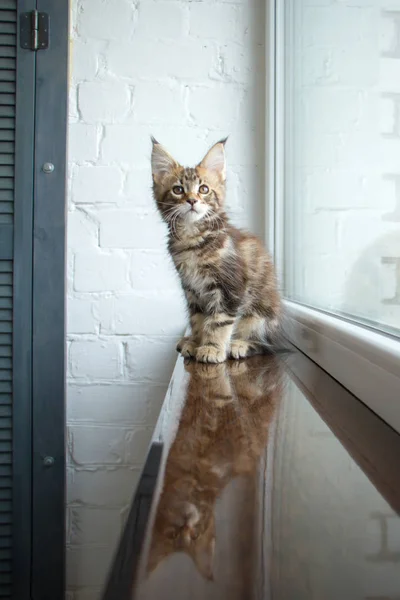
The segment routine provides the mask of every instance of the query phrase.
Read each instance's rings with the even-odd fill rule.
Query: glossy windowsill
[[[132,502],[132,507],[104,596],[104,600],[132,598],[142,600],[198,598],[270,598],[286,600],[396,599],[400,590],[400,478],[399,474],[400,436],[303,354],[297,352],[280,358],[266,356],[216,365],[206,365],[178,360],[159,419],[146,465]]]

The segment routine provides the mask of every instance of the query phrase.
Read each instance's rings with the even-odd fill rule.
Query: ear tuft
[[[154,182],[159,183],[165,176],[169,174],[175,169],[179,167],[179,165],[163,146],[152,137],[152,141],[153,145],[151,158],[152,174]]]
[[[225,139],[218,142],[209,150],[199,165],[199,166],[211,172],[219,177],[224,182],[226,178],[226,168],[225,151],[224,147],[227,139],[226,137]]]

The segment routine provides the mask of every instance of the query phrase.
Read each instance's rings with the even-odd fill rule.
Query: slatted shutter
[[[0,4],[0,598],[11,598],[12,538],[12,428],[13,424],[12,417],[12,366],[13,290],[13,231],[14,209],[14,166],[16,87],[16,53],[17,9],[16,0],[2,0]]]

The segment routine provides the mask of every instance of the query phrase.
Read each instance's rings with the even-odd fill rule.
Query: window
[[[384,9],[380,0],[331,2],[314,0],[276,0],[270,15],[274,28],[275,42],[272,47],[275,70],[274,92],[275,252],[291,322],[290,334],[297,345],[400,431],[400,43],[400,0],[392,1],[389,9]]]

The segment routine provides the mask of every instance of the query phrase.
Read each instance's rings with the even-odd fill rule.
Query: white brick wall
[[[184,328],[186,319],[179,284],[165,250],[165,230],[153,206],[149,165],[151,133],[164,143],[180,161],[194,165],[213,142],[228,135],[229,186],[228,203],[234,220],[263,235],[263,216],[264,0],[207,0],[198,3],[181,0],[71,0],[72,26],[69,137],[68,287],[68,392],[67,413],[69,434],[68,473],[68,600],[97,600],[154,426],[176,358],[175,343]]]
[[[290,135],[295,141],[285,165],[290,183],[287,199],[291,205],[286,211],[288,230],[287,243],[295,269],[287,276],[286,287],[290,293],[310,304],[344,311],[399,329],[400,312],[400,0],[287,0],[287,21],[293,29],[292,66],[287,72],[288,93],[291,97],[294,119]]]

